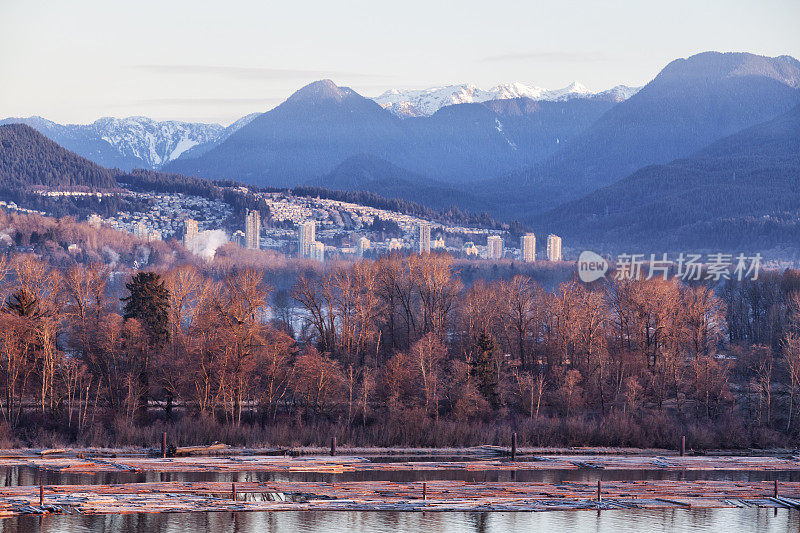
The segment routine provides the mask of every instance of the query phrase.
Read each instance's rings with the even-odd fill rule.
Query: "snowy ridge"
[[[70,128],[86,128],[113,146],[123,156],[140,159],[150,168],[155,169],[178,157],[187,150],[199,144],[216,141],[225,129],[217,124],[190,123],[174,121],[158,122],[146,117],[132,117],[120,119],[104,117],[87,126],[64,126]]]
[[[255,118],[258,112],[241,118],[226,128],[218,124],[195,123],[176,121],[156,121],[150,118],[140,116],[124,118],[103,117],[90,124],[59,124],[38,116],[0,120],[0,124],[15,123],[27,124],[54,141],[105,166],[135,167],[158,169],[195,147],[203,145],[211,146],[222,141]],[[113,154],[112,159],[100,160],[97,145],[104,146],[106,156]]]
[[[402,90],[392,89],[372,99],[384,108],[401,117],[429,116],[445,106],[464,103],[478,103],[487,101],[526,97],[534,100],[549,101],[565,101],[573,98],[602,97],[622,102],[640,89],[619,85],[610,90],[597,93],[593,92],[578,82],[573,82],[567,87],[551,90],[519,83],[514,83],[498,85],[488,90],[484,90],[470,84],[452,85],[419,90]]]

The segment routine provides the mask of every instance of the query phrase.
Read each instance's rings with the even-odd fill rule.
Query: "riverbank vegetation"
[[[800,431],[800,272],[762,272],[758,280],[713,284],[655,280],[598,282],[590,285],[571,280],[544,289],[527,275],[463,279],[460,265],[447,255],[399,256],[308,269],[287,260],[270,270],[234,262],[202,264],[183,260],[164,245],[164,261],[139,272],[102,262],[54,263],[29,252],[0,255],[0,445],[156,445],[163,430],[178,444],[220,441],[235,445],[324,445],[335,435],[340,444],[371,445],[463,446],[507,443],[515,431],[522,445],[586,445],[674,447],[684,434],[691,448],[788,446]],[[281,278],[274,269],[291,271]]]

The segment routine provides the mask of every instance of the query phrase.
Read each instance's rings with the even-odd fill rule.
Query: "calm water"
[[[752,481],[800,481],[800,471],[722,471],[636,470],[605,470],[588,468],[557,470],[481,471],[368,471],[336,474],[299,472],[292,473],[260,472],[185,472],[169,473],[147,472],[142,473],[122,472],[105,472],[90,474],[66,473],[42,471],[29,467],[1,467],[0,472],[0,486],[15,486],[75,484],[104,484],[178,481],[182,482],[201,481],[239,482],[250,481],[284,481],[333,482],[385,480],[399,482],[409,482],[439,480],[456,480],[472,482],[514,481],[556,483],[564,481],[627,480],[689,480]]]
[[[800,527],[800,512],[779,510],[776,516],[772,509],[716,509],[694,511],[680,510],[604,511],[599,514],[593,511],[525,513],[434,513],[354,512],[283,512],[201,513],[106,516],[67,516],[29,517],[0,520],[0,533],[62,533],[105,532],[146,533],[155,532],[227,533],[274,532],[301,533],[323,531],[335,533],[361,532],[378,533],[447,533],[454,532],[499,533],[518,531],[615,533],[625,531],[649,533],[662,532],[797,532]]]
[[[503,533],[511,531],[545,531],[549,533],[579,532],[594,533],[627,531],[654,532],[676,531],[707,532],[800,531],[800,511],[753,509],[669,510],[541,512],[436,513],[352,512],[273,512],[144,514],[138,515],[22,517],[0,520],[0,533],[35,532],[104,532],[147,533],[154,531],[203,533],[296,532],[328,531],[338,533],[354,531],[404,533],[429,533],[460,532]],[[38,470],[28,467],[0,467],[0,486],[149,482],[154,481],[352,481],[381,479],[404,482],[440,479],[475,481],[536,481],[556,483],[560,481],[698,479],[758,481],[765,480],[800,481],[800,472],[693,471],[572,469],[507,472],[426,471],[406,472],[363,472],[342,474],[245,472],[239,473],[140,473],[119,472],[90,474],[68,474]]]

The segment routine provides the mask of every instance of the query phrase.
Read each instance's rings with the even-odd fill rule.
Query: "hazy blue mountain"
[[[411,170],[457,184],[499,175],[539,162],[558,150],[560,146],[583,131],[617,103],[611,100],[598,96],[554,102],[520,98],[451,105],[442,108],[429,117],[408,118],[403,121],[411,133],[412,146],[403,152],[411,155],[406,159],[396,158],[391,160]]]
[[[323,177],[351,156],[370,154],[416,173],[455,183],[495,176],[536,162],[557,150],[560,144],[586,128],[617,102],[605,96],[590,97],[559,102],[535,101],[525,98],[446,106],[431,116],[401,119],[351,89],[337,86],[328,79],[305,86],[276,108],[261,115],[217,146],[196,158],[190,159],[190,154],[167,165],[166,170],[213,178],[224,177],[262,185],[289,186]]]
[[[800,103],[800,62],[788,56],[772,58],[743,53],[726,53],[706,52],[670,63],[649,83],[632,97],[608,110],[595,124],[568,142],[552,156],[524,171],[480,184],[481,189],[489,192],[508,191],[506,210],[516,215],[529,216],[598,188],[615,182],[645,165],[663,163],[692,153],[720,138],[783,113]]]
[[[247,115],[235,121],[225,128],[218,137],[206,142],[196,145],[181,153],[176,159],[190,159],[198,157],[212,149],[216,146],[220,144],[235,132],[251,122],[262,113],[256,112]]]
[[[349,158],[335,168],[332,172],[317,180],[313,180],[308,184],[334,190],[351,191],[368,191],[386,198],[397,198],[422,204],[434,209],[446,209],[454,205],[473,212],[481,212],[488,209],[481,201],[457,187],[432,180],[369,154],[360,154]]]
[[[648,166],[613,184],[537,217],[536,227],[564,235],[572,245],[582,244],[591,248],[641,251],[642,244],[649,246],[646,252],[704,249],[752,251],[784,246],[796,248],[800,240],[800,105],[785,114],[717,141],[687,158],[675,160],[666,164]]]
[[[302,88],[277,107],[257,117],[223,142],[199,158],[177,160],[166,166],[169,171],[212,178],[230,178],[261,185],[286,186],[301,184],[331,171],[335,165],[355,154],[368,153],[384,158],[391,139],[404,135],[400,120],[384,110],[375,102],[359,95],[351,89],[337,86],[329,80],[322,80]]]

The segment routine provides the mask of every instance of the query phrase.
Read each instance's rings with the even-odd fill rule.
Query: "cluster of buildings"
[[[315,236],[316,230],[316,223],[311,219],[300,224],[298,230],[298,253],[299,257],[307,257],[322,262],[325,260],[325,244],[317,240]]]
[[[221,228],[233,212],[229,204],[220,200],[211,200],[203,197],[178,193],[127,193],[126,196],[145,200],[148,205],[147,210],[142,212],[122,211],[111,217],[103,218],[98,215],[90,215],[88,222],[93,225],[105,224],[115,229],[129,232],[146,241],[160,240],[179,235],[185,231],[185,220],[202,221],[203,226],[209,229]]]
[[[97,215],[90,215],[88,223],[98,228],[102,223],[132,233],[143,240],[152,241],[170,237],[182,237],[187,248],[197,253],[209,253],[209,241],[230,241],[250,250],[270,249],[290,255],[322,261],[338,257],[360,258],[398,251],[425,253],[440,251],[463,257],[496,260],[510,258],[528,262],[536,261],[536,237],[532,233],[521,236],[520,248],[504,247],[504,231],[485,228],[472,228],[430,221],[408,214],[330,199],[299,197],[286,193],[258,193],[254,195],[268,209],[268,219],[264,219],[266,209],[246,211],[243,227],[225,229],[225,223],[231,224],[232,208],[225,202],[185,194],[132,193],[148,200],[149,208],[146,212],[119,212],[115,216],[104,219]],[[547,237],[547,260],[561,261],[561,239],[553,234]],[[212,240],[209,233],[217,233]]]
[[[527,233],[520,238],[520,249],[510,249],[506,252],[502,236],[498,234],[487,235],[487,246],[482,255],[480,249],[471,241],[464,242],[462,253],[468,257],[477,257],[481,255],[487,260],[498,260],[507,256],[517,258],[524,262],[531,263],[536,261],[536,238],[534,233]],[[422,223],[418,226],[417,253],[430,253],[432,249],[445,248],[444,239],[440,237],[436,241],[431,241],[431,228],[429,224]],[[561,238],[553,234],[549,234],[547,240],[546,257],[548,261],[555,262],[562,261]]]
[[[489,260],[498,260],[508,257],[516,258],[529,263],[536,262],[536,237],[532,232],[521,236],[521,248],[505,250],[502,236],[494,234],[487,236],[487,244],[483,257]],[[410,247],[400,238],[389,238],[384,248],[387,252],[406,250],[424,254],[438,249],[447,251],[443,236],[431,239],[431,225],[427,223],[419,223],[415,231],[416,241],[415,246]],[[324,262],[326,245],[316,239],[316,221],[308,220],[297,224],[297,257],[305,257]],[[370,239],[362,235],[355,242],[352,248],[343,248],[336,251],[353,254],[358,259],[363,258],[368,251],[376,249]],[[547,247],[546,256],[548,261],[555,262],[562,260],[561,249],[561,238],[550,233],[547,239]],[[468,257],[477,257],[481,255],[477,246],[471,241],[467,241],[460,250]]]
[[[16,211],[21,213],[42,215],[46,215],[46,212],[26,208],[19,206],[16,202],[0,200],[0,208],[5,209]]]

